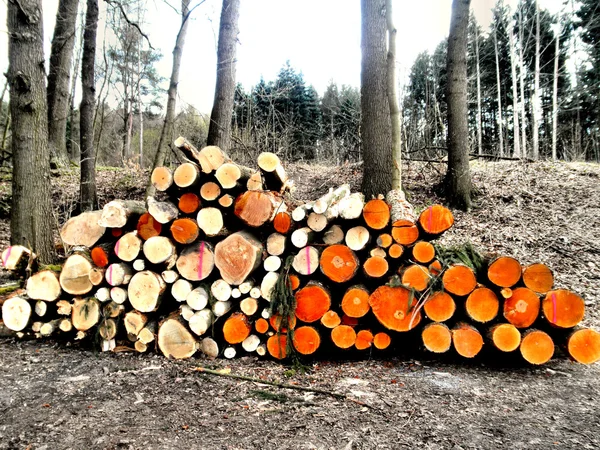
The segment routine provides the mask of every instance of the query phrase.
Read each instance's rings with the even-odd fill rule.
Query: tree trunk
[[[227,152],[230,146],[231,122],[235,89],[236,50],[237,38],[239,33],[238,24],[240,0],[223,0],[220,23],[217,59],[217,78],[214,101],[207,140],[207,145],[217,145]]]
[[[78,161],[77,153],[73,145],[72,132],[74,124],[75,106],[75,97],[80,64],[83,48],[83,43],[85,27],[84,24],[85,18],[82,10],[80,17],[80,34],[78,38],[79,46],[77,50],[77,53],[73,68],[69,98],[68,125],[66,139],[66,148],[70,161]]]
[[[402,186],[401,179],[401,116],[397,94],[396,81],[396,42],[397,30],[393,24],[392,13],[392,0],[386,0],[386,17],[388,37],[387,72],[387,94],[389,105],[391,124],[392,152],[393,163],[392,172],[392,190],[401,189]]]
[[[49,264],[54,258],[52,211],[50,201],[50,182],[49,178],[50,158],[47,142],[47,111],[43,45],[42,0],[8,1],[7,24],[9,40],[8,50],[9,61],[8,78],[10,89],[10,110],[13,134],[17,139],[12,139],[13,172],[12,185],[11,226],[11,244],[20,244],[32,249],[39,257],[41,262]]]
[[[476,62],[476,72],[477,94],[477,146],[479,155],[483,154],[482,143],[482,127],[481,104],[481,76],[480,67],[479,44],[479,40],[478,27],[476,24],[475,29],[475,40]]]
[[[517,76],[516,71],[516,55],[513,32],[512,30],[508,30],[509,36],[511,67],[512,86],[513,98],[513,157],[517,158],[521,158],[520,141],[519,115],[518,106]]]
[[[499,156],[504,156],[503,130],[502,119],[502,100],[501,93],[500,72],[499,57],[497,37],[497,31],[494,27],[494,43],[495,51],[496,71],[497,93],[498,119],[497,118],[498,126],[499,150]]]
[[[378,194],[384,194],[391,190],[393,161],[391,148],[392,144],[390,112],[387,95],[386,58],[387,54],[386,41],[385,2],[384,0],[361,0],[362,28],[361,48],[362,52],[361,73],[361,133],[364,163],[363,168],[362,192],[369,198]]]
[[[558,75],[560,51],[560,43],[559,39],[560,35],[560,31],[557,31],[555,41],[554,73],[553,74],[553,89],[552,112],[552,158],[555,162],[557,159],[557,130],[558,108]]]
[[[525,107],[526,103],[525,96],[525,66],[523,56],[523,49],[525,42],[523,35],[524,24],[522,18],[522,7],[518,8],[519,12],[519,61],[520,69],[519,73],[520,81],[520,98],[521,104],[520,108],[521,120],[520,124],[521,126],[521,150],[523,157],[527,157],[527,138],[526,115]]]
[[[532,158],[535,160],[539,159],[539,136],[540,114],[540,86],[539,88],[540,80],[540,34],[539,11],[539,6],[537,0],[535,0],[535,7],[536,31],[535,61],[534,84],[534,92],[532,100],[532,113],[533,119],[532,142],[533,149]]]
[[[65,165],[69,160],[66,145],[66,129],[69,104],[69,83],[75,38],[76,20],[79,0],[60,0],[57,13],[49,65],[47,93],[48,111],[48,142],[51,156],[59,165]]]
[[[471,178],[469,164],[467,93],[467,63],[466,59],[467,47],[467,35],[470,0],[453,0],[452,15],[448,45],[447,73],[448,77],[447,93],[448,113],[448,168],[446,176],[447,194],[450,202],[461,209],[468,210],[471,206]]]
[[[80,165],[81,170],[80,193],[80,205],[82,211],[90,211],[96,209],[97,204],[95,164],[96,160],[96,154],[94,146],[94,135],[93,121],[95,101],[95,66],[96,36],[98,21],[98,0],[87,0],[86,24],[84,35],[84,47],[82,59],[82,98],[80,106],[80,148],[81,152]]]

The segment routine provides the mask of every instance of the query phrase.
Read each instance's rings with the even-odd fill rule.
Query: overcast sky
[[[329,81],[356,86],[360,85],[360,1],[354,0],[241,0],[239,45],[238,49],[237,80],[248,88],[257,83],[261,76],[272,81],[288,59],[292,66],[303,73],[305,81],[314,86],[321,95]],[[207,0],[193,12],[188,32],[180,78],[179,101],[192,104],[202,112],[210,112],[214,93],[216,65],[216,50],[221,0]],[[407,72],[418,54],[425,50],[433,51],[440,41],[447,36],[450,22],[451,0],[394,0],[394,19],[398,32],[398,62],[401,77]],[[164,55],[158,66],[159,73],[166,78],[170,77],[172,49],[181,19],[175,11],[161,0],[148,0],[144,28],[150,38],[152,45]],[[46,53],[48,58],[58,0],[43,0]],[[0,70],[7,71],[6,0],[0,0]],[[486,28],[489,24],[494,0],[472,0],[472,7],[479,22]],[[554,11],[558,10],[561,0],[539,0],[542,5]],[[102,44],[103,24],[99,25],[99,48]],[[107,6],[100,0],[101,15]],[[173,5],[179,5],[179,0],[167,0]],[[200,0],[192,0],[190,5],[195,5]],[[516,0],[506,1],[514,5]]]

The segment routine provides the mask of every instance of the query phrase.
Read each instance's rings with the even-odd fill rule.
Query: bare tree
[[[96,159],[96,153],[94,145],[94,128],[93,124],[95,101],[95,83],[94,79],[95,69],[96,38],[98,22],[98,0],[87,0],[87,6],[82,63],[82,98],[80,106],[80,138],[81,158],[80,205],[82,211],[94,210],[97,206],[96,181],[95,163]]]
[[[393,165],[392,172],[392,189],[397,190],[402,188],[401,175],[401,116],[398,99],[396,85],[396,40],[397,30],[393,24],[392,13],[392,0],[386,0],[386,17],[388,37],[387,76],[387,93],[390,111],[391,127]]]
[[[469,144],[467,98],[467,57],[468,25],[470,0],[453,0],[450,30],[448,40],[447,71],[448,80],[447,89],[448,117],[448,169],[446,175],[447,197],[451,204],[467,211],[471,208],[471,178],[469,164]]]
[[[500,71],[499,56],[497,34],[497,29],[495,25],[494,30],[494,45],[495,53],[496,73],[497,95],[497,102],[498,112],[497,121],[498,125],[499,147],[499,155],[504,156],[503,128],[502,111],[502,101],[501,90]]]
[[[10,88],[10,110],[13,134],[20,139],[12,139],[13,168],[12,189],[11,222],[10,227],[12,244],[20,244],[30,248],[39,256],[41,262],[49,264],[54,258],[52,210],[50,200],[50,156],[47,141],[48,137],[47,129],[46,76],[44,68],[42,0],[9,0],[7,9],[8,49],[9,66],[7,75]]]
[[[558,74],[560,54],[560,20],[556,31],[555,42],[554,70],[553,73],[553,87],[552,110],[552,158],[555,162],[557,159],[557,139],[558,105]]]
[[[521,5],[518,9],[519,31],[519,67],[520,89],[520,108],[521,119],[520,123],[521,135],[521,151],[524,157],[527,155],[527,137],[526,114],[526,110],[525,106],[527,103],[525,97],[525,81],[526,67],[523,56],[523,51],[525,46],[524,31],[524,26],[522,14],[523,6]]]
[[[513,157],[521,158],[520,143],[519,112],[518,99],[516,63],[516,54],[514,38],[514,34],[512,28],[509,23],[508,31],[510,49],[511,71],[512,81],[513,103]]]
[[[237,37],[239,33],[238,24],[240,0],[223,0],[220,21],[217,57],[217,76],[215,94],[207,141],[207,145],[216,145],[227,151],[230,147],[231,131],[231,121],[235,91],[235,78]]]
[[[537,0],[535,0],[536,39],[535,42],[535,59],[534,82],[534,91],[532,101],[532,115],[533,119],[532,140],[532,156],[535,161],[539,158],[539,138],[540,116],[540,31],[539,8]]]
[[[482,143],[482,127],[481,104],[481,77],[480,66],[479,43],[479,26],[475,23],[475,41],[476,63],[476,73],[477,95],[477,115],[476,119],[477,125],[477,146],[479,155],[483,154]]]

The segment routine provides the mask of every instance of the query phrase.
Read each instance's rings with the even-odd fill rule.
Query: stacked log
[[[198,149],[181,137],[174,143],[189,159],[175,168],[157,167],[150,178],[158,193],[144,202],[113,200],[100,210],[73,217],[62,227],[61,238],[71,247],[60,272],[41,270],[28,277],[24,292],[2,301],[3,326],[22,336],[94,339],[99,336],[102,351],[127,348],[142,352],[158,349],[167,357],[188,358],[200,351],[209,357],[251,354],[282,359],[295,355],[333,355],[422,348],[433,354],[452,353],[460,358],[474,358],[486,349],[504,354],[520,354],[530,364],[545,364],[555,353],[556,343],[575,360],[587,364],[600,360],[600,332],[578,327],[584,316],[584,302],[575,292],[555,288],[551,269],[540,263],[524,267],[515,258],[503,256],[488,260],[452,257],[452,253],[431,243],[455,223],[450,209],[434,204],[417,215],[399,192],[368,200],[345,184],[310,202],[298,202],[290,195],[293,185],[276,154],[261,153],[256,170],[236,164],[216,146]],[[14,246],[2,253],[3,266],[16,272],[33,271],[35,256],[24,247]]]

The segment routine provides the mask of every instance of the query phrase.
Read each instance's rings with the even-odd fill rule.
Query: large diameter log
[[[264,248],[260,241],[247,232],[242,231],[232,234],[216,245],[214,258],[216,266],[219,270],[222,278],[231,285],[238,285],[245,281],[249,274],[253,272],[260,264]]]
[[[435,257],[435,248],[430,242],[424,241],[417,241],[412,248],[412,255],[414,260],[419,263],[424,264],[430,264]]]
[[[521,354],[525,360],[531,364],[536,365],[544,364],[550,360],[554,353],[555,346],[551,337],[543,331],[539,330],[529,329],[524,335],[521,341],[520,348]]]
[[[335,282],[341,283],[351,280],[356,274],[358,269],[359,263],[357,256],[350,248],[344,245],[337,244],[337,245],[328,246],[321,254],[319,265],[321,270],[326,277]]]
[[[527,288],[521,287],[512,290],[509,297],[504,300],[503,314],[506,320],[518,328],[526,328],[531,326],[538,317],[540,309],[540,299],[534,292]]]
[[[322,239],[324,244],[329,245],[339,244],[343,242],[345,235],[343,229],[338,225],[333,225],[327,229],[323,235]]]
[[[466,266],[457,264],[447,268],[442,277],[442,282],[445,289],[447,291],[458,296],[465,296],[471,293],[475,288],[477,284],[476,278],[473,270]]]
[[[159,191],[163,192],[170,188],[173,183],[173,175],[172,171],[167,167],[161,166],[153,169],[151,176],[151,182],[155,189]]]
[[[223,189],[231,189],[235,187],[240,183],[244,185],[248,180],[252,174],[252,169],[229,162],[228,161],[215,170],[215,177]]]
[[[411,264],[403,271],[401,280],[404,285],[410,288],[412,288],[419,292],[425,291],[429,285],[432,279],[429,272],[427,268],[418,264]]]
[[[148,208],[148,212],[158,223],[162,224],[166,224],[173,220],[177,218],[179,214],[179,210],[176,205],[170,202],[166,201],[157,201],[152,197],[148,197],[147,200]]]
[[[591,364],[600,360],[600,333],[592,329],[587,329],[585,328],[574,331],[568,338],[567,343],[567,350],[570,356],[576,361],[583,364]]]
[[[500,303],[498,298],[492,290],[484,287],[480,287],[475,289],[468,297],[465,303],[465,309],[467,314],[474,322],[485,323],[495,319],[498,313]]]
[[[121,228],[125,226],[131,216],[140,215],[144,214],[147,211],[144,202],[135,200],[113,200],[104,206],[98,225],[109,228]]]
[[[291,235],[291,242],[295,247],[299,248],[303,248],[314,240],[315,234],[313,230],[308,227],[303,227],[294,231]]]
[[[355,345],[356,339],[356,333],[351,326],[342,324],[332,329],[331,334],[331,339],[335,346],[343,349],[347,349]]]
[[[357,285],[349,288],[345,293],[342,299],[341,306],[342,310],[347,317],[358,318],[365,316],[370,310],[369,300],[370,294],[366,287],[361,285]]]
[[[384,200],[378,199],[372,199],[364,205],[362,213],[363,217],[368,227],[375,230],[382,230],[387,226],[390,220],[390,207]]]
[[[546,295],[542,303],[542,310],[547,321],[552,325],[559,328],[572,328],[579,324],[583,319],[585,311],[585,304],[583,299],[578,295],[568,290],[562,289],[549,291]]]
[[[424,311],[428,318],[436,322],[444,322],[450,319],[454,314],[456,310],[456,305],[454,299],[447,293],[443,291],[438,291],[429,296],[424,305]]]
[[[315,247],[311,246],[307,246],[300,249],[293,259],[292,266],[297,273],[303,275],[310,275],[314,273],[319,267],[319,251]]]
[[[355,348],[358,350],[365,350],[371,347],[373,343],[374,336],[370,330],[360,330],[356,336]]]
[[[25,299],[21,297],[16,296],[6,300],[2,305],[2,320],[7,328],[12,331],[19,332],[25,329],[29,323],[32,315],[32,308],[29,302]]]
[[[421,312],[413,310],[413,306],[416,305],[416,301],[412,301],[412,295],[410,290],[402,286],[392,287],[383,285],[379,287],[373,292],[369,298],[369,304],[375,316],[381,324],[389,330],[400,331],[407,331],[417,326],[421,320]]]
[[[57,273],[49,270],[44,270],[34,274],[27,280],[26,287],[26,291],[29,298],[34,300],[55,301],[60,297],[62,291]]]
[[[424,327],[421,333],[421,337],[424,345],[427,350],[434,353],[444,353],[448,351],[452,344],[452,333],[446,325],[442,323],[431,323]]]
[[[176,258],[176,249],[174,244],[168,237],[162,236],[155,236],[148,239],[143,245],[143,253],[147,260],[154,264],[161,264]]]
[[[213,271],[215,264],[215,256],[211,245],[204,241],[199,241],[183,249],[178,258],[176,264],[177,269],[182,277],[190,281],[200,281],[208,277]]]
[[[259,227],[263,225],[267,222],[273,220],[276,214],[288,210],[282,197],[273,192],[267,191],[246,191],[237,197],[234,203],[234,214],[248,226],[253,227]]]
[[[136,273],[131,279],[128,286],[128,298],[133,308],[143,313],[156,311],[158,307],[163,294],[166,288],[166,284],[160,275],[150,271],[142,271]]]
[[[217,183],[210,181],[204,183],[201,187],[200,191],[200,195],[202,199],[210,202],[216,200],[221,194],[221,188]]]
[[[286,211],[278,212],[275,216],[273,222],[273,226],[276,232],[286,235],[291,229],[292,225],[292,217],[290,213]]]
[[[370,233],[368,229],[362,226],[357,226],[352,228],[351,228],[346,232],[345,241],[346,245],[351,249],[355,251],[359,251],[365,248],[371,238]]]
[[[297,291],[295,295],[296,301],[296,308],[295,313],[297,318],[302,321],[308,323],[314,322],[320,320],[323,315],[330,309],[331,303],[331,296],[327,288],[318,282],[310,281],[305,287]]]
[[[358,193],[353,193],[341,199],[338,205],[339,212],[339,216],[343,219],[350,220],[359,218],[361,216],[365,202],[364,201],[364,194],[357,192]]]
[[[257,159],[257,163],[263,175],[265,185],[267,189],[279,192],[285,190],[288,185],[288,176],[284,169],[278,156],[270,152],[262,152]]]
[[[234,313],[226,320],[223,326],[223,332],[224,340],[230,344],[237,344],[241,343],[250,335],[251,327],[246,315],[242,313]]]
[[[200,168],[196,164],[189,162],[185,162],[177,167],[173,174],[173,181],[178,187],[183,188],[188,188],[194,185],[199,181],[200,177]]]
[[[210,328],[213,323],[214,319],[214,314],[210,309],[206,308],[196,312],[189,318],[189,326],[192,332],[194,332],[197,336],[201,336],[205,334]]]
[[[199,197],[195,193],[187,192],[182,195],[179,199],[178,204],[178,209],[185,214],[192,214],[197,212],[201,206],[201,202]]]
[[[93,265],[90,259],[82,254],[76,253],[67,258],[60,273],[59,280],[61,286],[64,291],[73,295],[84,295],[90,292],[94,286],[90,280],[89,276],[90,272],[93,268]]]
[[[468,358],[473,358],[480,352],[483,346],[483,338],[477,329],[466,323],[458,323],[452,330],[452,341],[455,349],[459,355]]]
[[[554,281],[554,277],[550,268],[544,264],[540,263],[536,263],[528,266],[523,269],[522,279],[525,286],[537,293],[544,294],[553,288]]]
[[[160,324],[158,334],[158,346],[161,351],[167,358],[184,359],[191,357],[196,352],[197,346],[197,342],[193,335],[188,330],[185,325],[175,318],[169,318]]]
[[[104,235],[106,228],[99,224],[103,211],[93,211],[89,212],[85,212],[77,216],[70,218],[63,226],[60,231],[60,235],[63,242],[69,245],[91,247]]]
[[[112,263],[107,269],[105,273],[105,278],[107,282],[110,286],[118,286],[123,285],[129,283],[133,272],[131,266],[125,263]]]
[[[199,236],[199,229],[198,225],[195,220],[188,218],[180,218],[173,221],[170,228],[171,234],[175,241],[181,244],[190,244],[194,242]]]
[[[146,315],[136,310],[129,312],[125,314],[124,319],[124,323],[127,333],[132,335],[137,336],[144,327],[148,321],[148,319]]]
[[[204,309],[208,306],[209,300],[209,295],[206,289],[200,286],[194,289],[187,295],[185,300],[187,304],[191,309],[195,311],[199,311]]]
[[[451,228],[454,222],[454,218],[450,210],[441,205],[432,205],[420,214],[418,222],[424,232],[430,235],[439,235]]]
[[[123,261],[130,262],[137,258],[140,252],[142,244],[142,240],[137,236],[137,230],[132,232],[126,233],[116,242],[114,249],[116,256]]]
[[[140,217],[137,223],[136,229],[140,238],[144,241],[152,237],[160,235],[162,229],[162,225],[154,219],[151,214],[147,213],[143,213]]]
[[[519,348],[521,341],[521,333],[514,325],[507,323],[498,324],[491,327],[488,334],[493,346],[499,350],[505,352],[511,352]]]
[[[71,317],[72,325],[76,330],[85,332],[95,326],[100,321],[100,303],[94,298],[88,298],[84,299],[80,298],[75,298],[73,304]]]
[[[522,268],[519,262],[514,258],[505,256],[501,256],[490,263],[487,273],[490,282],[497,286],[509,288],[513,286],[520,280],[522,272]]]

